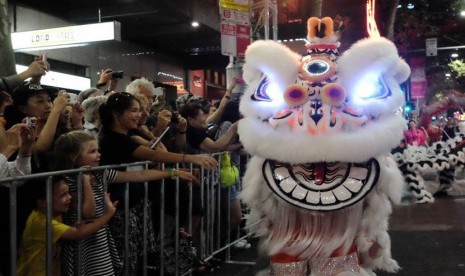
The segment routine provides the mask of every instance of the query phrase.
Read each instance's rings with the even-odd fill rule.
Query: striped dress
[[[81,275],[95,276],[96,275],[117,275],[123,265],[118,255],[113,238],[107,226],[105,226],[95,233],[95,234],[80,242],[81,246]],[[62,275],[78,275],[78,256],[77,254],[78,242],[74,241],[68,241],[63,244],[62,259]],[[103,172],[96,172],[95,176],[98,182],[92,186],[96,204],[96,217],[102,216],[104,212],[104,188],[103,190],[104,177]],[[77,210],[70,209],[64,216],[64,222],[69,225],[74,225],[77,220]],[[69,193],[77,193],[77,185],[76,176],[69,177]],[[112,183],[116,177],[117,171],[109,170],[107,174],[107,184]],[[90,222],[90,219],[85,222]]]

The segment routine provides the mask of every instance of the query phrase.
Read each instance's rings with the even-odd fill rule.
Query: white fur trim
[[[240,108],[241,113],[250,116],[264,118],[269,117],[273,111],[270,107],[270,103],[266,102],[251,102],[250,97],[255,91],[262,77],[266,76],[270,81],[277,92],[274,96],[272,93],[273,101],[272,106],[277,109],[284,107],[285,103],[282,93],[288,85],[293,83],[294,79],[298,72],[301,56],[291,50],[282,44],[269,40],[265,41],[259,40],[249,46],[245,54],[245,63],[243,67],[243,78],[249,86],[244,93],[243,98],[247,98],[247,101],[241,101]]]
[[[391,156],[384,156],[377,159],[382,170],[380,176],[378,184],[375,189],[367,198],[362,221],[358,234],[356,245],[359,251],[361,258],[363,267],[369,270],[382,269],[391,272],[395,272],[400,268],[396,261],[391,258],[390,246],[390,240],[387,233],[388,227],[388,218],[392,211],[391,204],[400,202],[402,192],[404,184],[403,178],[394,161]],[[377,242],[382,247],[381,256],[376,259],[369,258],[368,252],[373,242]]]
[[[297,133],[291,136],[288,132],[272,128],[270,125],[251,118],[244,118],[239,122],[238,133],[245,148],[251,155],[259,155],[265,158],[293,164],[328,161],[329,162],[337,161],[346,162],[364,162],[375,156],[388,152],[397,145],[403,137],[403,130],[406,126],[405,120],[399,117],[392,117],[352,133],[343,133],[327,136],[322,135],[318,136],[311,136],[308,134]]]

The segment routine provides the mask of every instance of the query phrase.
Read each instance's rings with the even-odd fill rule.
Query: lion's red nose
[[[325,177],[326,166],[325,163],[316,163],[314,166],[314,170],[315,184],[317,185],[321,185],[324,183]]]

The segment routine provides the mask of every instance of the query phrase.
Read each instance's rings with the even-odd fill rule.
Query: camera
[[[122,79],[123,77],[124,72],[122,71],[113,71],[112,74],[112,79]]]
[[[77,103],[77,101],[78,95],[73,93],[68,93],[69,97],[69,103],[73,105]]]
[[[26,117],[23,119],[23,123],[30,127],[30,128],[34,129],[36,127],[37,119],[38,118],[32,117]]]
[[[172,112],[171,121],[171,123],[176,124],[180,123],[179,122],[179,113],[177,112]]]

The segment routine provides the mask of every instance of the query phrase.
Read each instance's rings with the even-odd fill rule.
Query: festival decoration
[[[261,239],[260,250],[271,257],[269,275],[340,275],[371,275],[377,268],[393,273],[399,269],[397,262],[391,258],[389,236],[387,232],[388,218],[392,209],[391,204],[400,202],[403,178],[390,153],[402,139],[406,123],[398,111],[405,101],[399,84],[405,81],[410,73],[409,67],[400,57],[393,43],[372,31],[372,37],[357,42],[341,56],[338,51],[339,44],[330,18],[310,18],[307,25],[308,31],[307,55],[302,57],[275,41],[255,41],[246,51],[243,77],[248,86],[240,102],[240,110],[244,117],[239,123],[238,132],[245,148],[252,156],[243,180],[242,200],[251,208],[246,222],[249,229]],[[370,1],[370,16],[374,17],[374,9]],[[376,30],[375,22],[371,21],[371,29]]]

